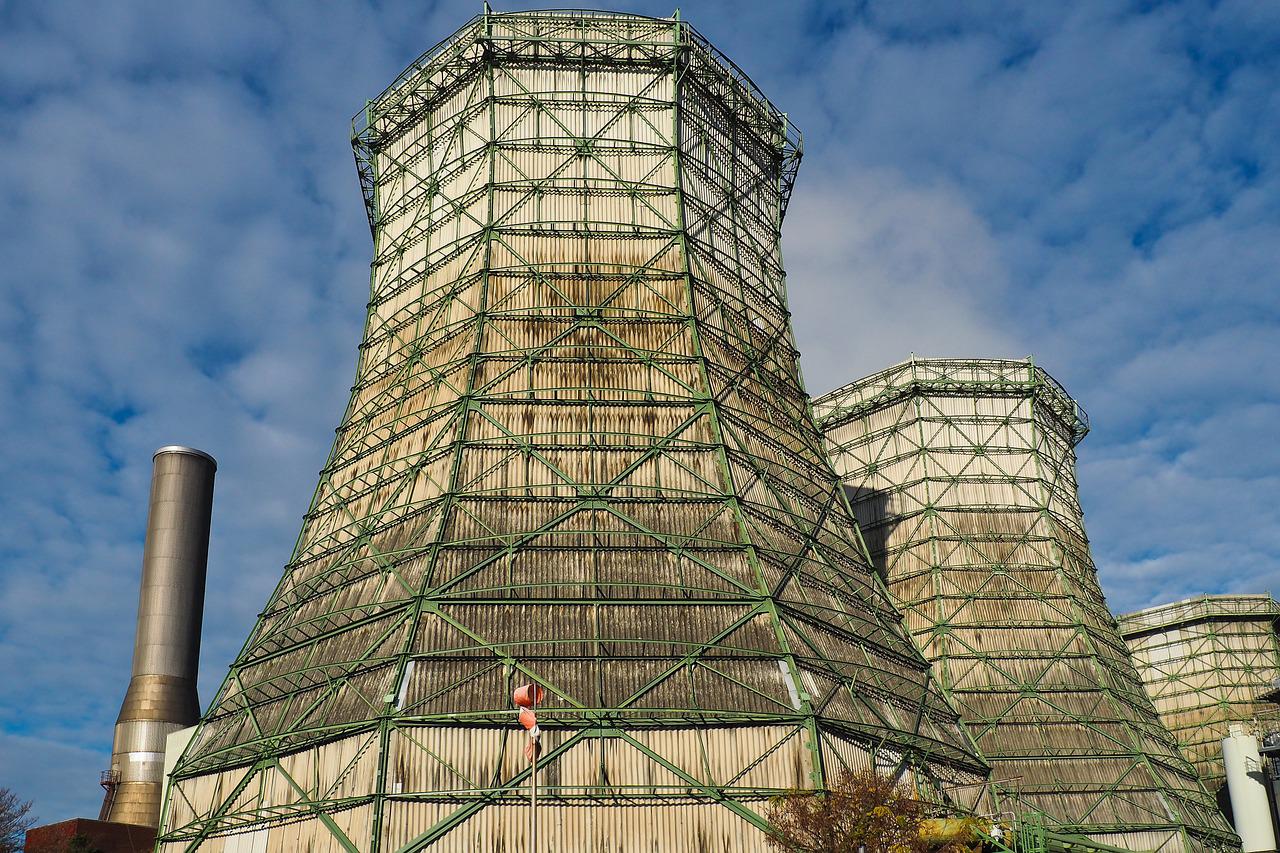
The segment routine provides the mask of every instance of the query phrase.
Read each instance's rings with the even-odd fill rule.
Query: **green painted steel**
[[[370,305],[351,398],[289,565],[174,775],[161,849],[182,851],[263,830],[305,840],[321,814],[331,844],[365,850],[472,849],[470,838],[521,850],[518,826],[500,815],[523,804],[529,769],[513,759],[512,686],[532,680],[555,697],[538,711],[548,738],[539,799],[564,822],[590,808],[604,824],[637,807],[678,829],[680,809],[712,807],[745,850],[763,849],[763,802],[788,788],[820,787],[845,766],[874,766],[911,777],[922,794],[944,804],[973,805],[987,773],[857,545],[857,532],[808,410],[789,321],[778,238],[801,151],[799,134],[734,65],[679,19],[568,12],[482,15],[413,64],[357,118],[354,149],[374,242]]]

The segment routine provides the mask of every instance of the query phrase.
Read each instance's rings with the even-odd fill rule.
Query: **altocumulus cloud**
[[[1096,429],[1080,450],[1084,501],[1105,590],[1117,611],[1200,591],[1280,589],[1280,370],[1280,209],[1276,170],[1280,144],[1280,6],[1257,2],[686,3],[682,13],[745,67],[805,131],[807,150],[785,240],[797,337],[810,390],[817,393],[915,353],[923,355],[1034,355],[1090,409]],[[0,782],[34,798],[45,820],[94,814],[129,655],[151,450],[174,440],[206,448],[220,458],[201,691],[209,698],[284,564],[345,397],[362,320],[369,242],[346,139],[348,117],[415,56],[478,11],[478,2],[296,4],[124,2],[101,7],[0,2],[0,103],[7,117],[0,143],[0,431]],[[669,5],[626,1],[618,8],[666,16]]]

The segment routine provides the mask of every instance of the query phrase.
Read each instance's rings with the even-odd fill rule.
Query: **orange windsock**
[[[539,741],[531,740],[525,745],[524,752],[526,759],[532,764],[540,754],[542,749]]]
[[[532,731],[538,726],[536,714],[528,708],[523,708],[519,713],[518,718],[521,725],[526,729]]]
[[[527,684],[518,688],[514,691],[512,699],[515,705],[524,708],[528,708],[540,704],[543,700],[545,696],[545,691],[543,687],[533,684]]]

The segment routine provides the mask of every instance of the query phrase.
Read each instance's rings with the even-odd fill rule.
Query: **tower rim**
[[[211,463],[216,471],[218,462],[211,454],[193,447],[181,445],[168,445],[158,448],[153,454],[153,459],[164,454],[177,454],[194,456],[205,460]]]
[[[371,232],[376,228],[376,201],[373,191],[373,156],[383,142],[423,108],[422,103],[406,109],[404,102],[414,92],[421,98],[422,80],[443,67],[451,53],[460,54],[471,44],[488,39],[486,32],[494,21],[555,20],[633,21],[675,26],[675,38],[667,47],[674,49],[696,48],[722,68],[764,115],[764,123],[770,127],[781,163],[781,219],[785,213],[803,154],[803,135],[785,112],[776,107],[746,72],[694,27],[679,17],[661,18],[628,13],[593,10],[548,9],[511,12],[485,12],[476,16],[408,64],[386,88],[357,111],[351,121],[351,140]],[[388,133],[380,126],[389,108],[403,113]]]
[[[1087,413],[1065,388],[1030,356],[1022,359],[1002,358],[912,357],[813,398],[814,417],[822,429],[827,430],[877,411],[906,398],[919,394],[954,396],[1023,396],[1030,394],[1041,400],[1071,434],[1073,444],[1079,444],[1092,428]],[[957,377],[958,371],[985,372],[986,376]]]

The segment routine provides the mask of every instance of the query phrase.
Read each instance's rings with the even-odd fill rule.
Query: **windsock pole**
[[[529,834],[530,840],[529,853],[537,853],[537,792],[538,758],[541,750],[540,741],[541,732],[536,716],[536,706],[545,697],[545,691],[540,685],[526,684],[516,689],[512,696],[514,704],[519,707],[518,720],[529,733],[529,741],[525,747],[525,754],[531,765],[530,786],[530,825]]]
[[[531,829],[530,833],[531,841],[531,848],[530,853],[536,853],[538,848],[537,837],[537,796],[538,774],[538,750],[536,746],[532,751],[531,774],[531,809],[530,813]]]

